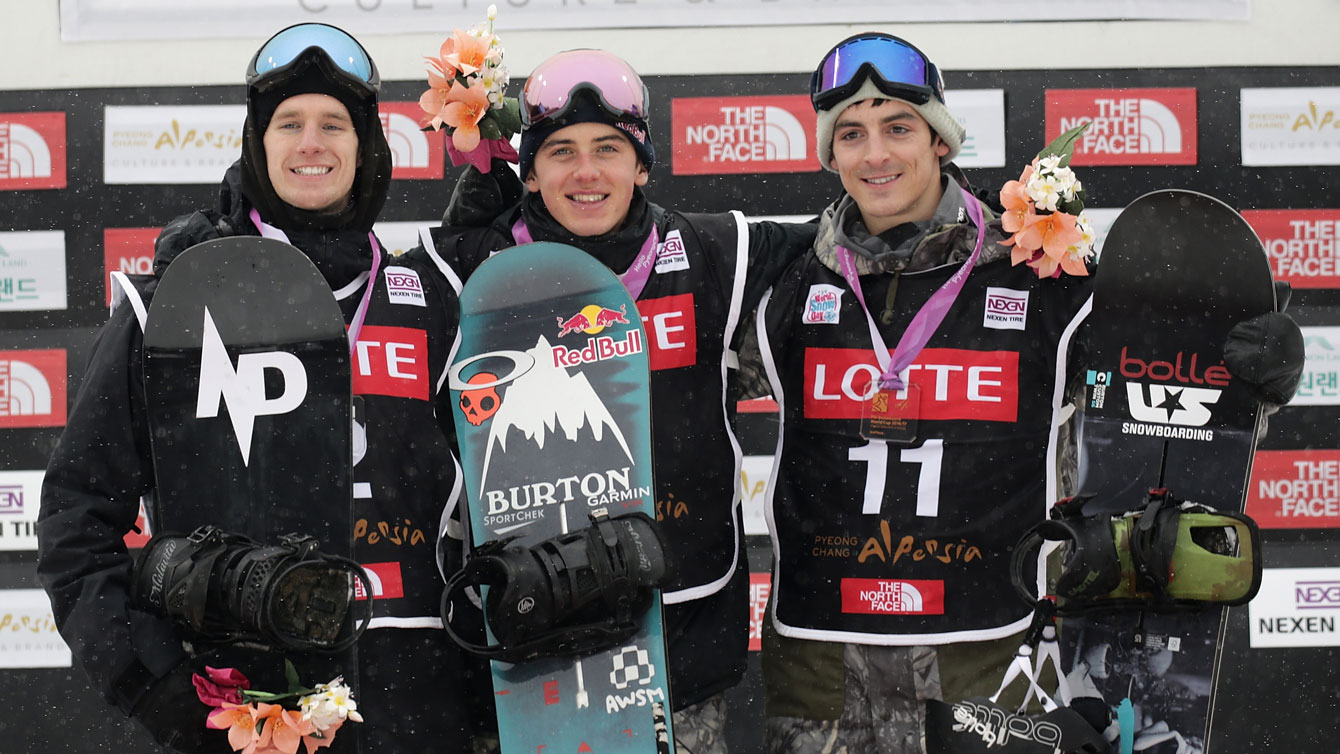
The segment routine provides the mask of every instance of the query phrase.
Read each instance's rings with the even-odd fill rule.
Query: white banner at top
[[[287,24],[323,21],[361,34],[411,33],[434,29],[465,28],[483,21],[489,4],[498,5],[501,29],[637,28],[934,22],[1133,20],[1249,20],[1251,0],[939,0],[930,3],[925,0],[194,0],[60,0],[61,38],[66,41],[246,37],[262,36]]]

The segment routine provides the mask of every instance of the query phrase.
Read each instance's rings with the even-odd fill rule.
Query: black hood
[[[260,213],[263,220],[288,232],[299,230],[371,230],[387,198],[392,168],[391,152],[381,125],[376,96],[355,90],[344,84],[342,75],[337,75],[325,55],[314,55],[280,75],[267,77],[262,88],[248,87],[246,120],[243,128],[241,188],[246,198]],[[314,212],[293,207],[277,195],[269,179],[263,137],[273,112],[284,99],[304,93],[328,94],[341,101],[348,110],[359,140],[359,164],[355,176],[350,204],[337,212]]]

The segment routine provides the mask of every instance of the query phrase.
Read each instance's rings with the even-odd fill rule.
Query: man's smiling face
[[[584,122],[562,128],[549,135],[537,151],[531,173],[525,182],[529,191],[539,193],[552,216],[569,231],[578,236],[598,236],[610,232],[622,223],[628,212],[634,187],[647,184],[648,175],[626,135],[615,127],[604,123]]]

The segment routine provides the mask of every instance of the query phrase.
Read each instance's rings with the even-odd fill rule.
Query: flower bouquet
[[[336,733],[346,720],[363,722],[349,688],[339,676],[329,683],[307,688],[302,685],[291,662],[285,661],[289,691],[281,694],[251,690],[249,680],[235,668],[222,669],[206,667],[206,676],[193,674],[193,681],[199,700],[214,709],[208,714],[206,726],[212,729],[227,729],[229,743],[233,750],[251,754],[296,754],[300,744],[305,745],[308,754],[332,744]]]
[[[420,108],[428,115],[420,125],[437,130],[445,129],[451,136],[447,146],[453,165],[471,164],[484,173],[489,172],[491,159],[496,156],[515,163],[519,158],[509,139],[521,129],[518,99],[503,95],[510,80],[499,38],[492,32],[497,13],[496,5],[489,5],[486,22],[465,31],[457,29],[443,43],[437,57],[427,57],[429,89],[420,96]]]
[[[1075,142],[1089,124],[1085,123],[1063,133],[1041,151],[1025,169],[1018,180],[1008,181],[1000,191],[1000,199],[1005,211],[1002,220],[1003,231],[1013,234],[1002,245],[1013,246],[1012,264],[1025,263],[1036,271],[1039,278],[1059,277],[1062,272],[1077,276],[1089,275],[1085,261],[1093,256],[1094,233],[1084,212],[1084,196],[1081,183],[1069,165]]]

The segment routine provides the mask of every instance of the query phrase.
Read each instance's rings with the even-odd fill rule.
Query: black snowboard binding
[[[603,508],[591,513],[591,526],[526,547],[506,539],[487,542],[475,551],[463,569],[449,579],[442,598],[443,621],[449,635],[461,647],[477,655],[514,663],[540,657],[581,656],[617,645],[637,632],[639,619],[653,603],[653,590],[668,581],[672,572],[669,555],[652,519],[641,511],[610,517]],[[487,645],[465,639],[451,626],[451,604],[468,588],[488,585],[484,608],[488,626],[497,643]]]
[[[1038,598],[1026,582],[1027,563],[1045,541],[1060,542],[1060,572],[1055,585],[1058,615],[1071,616],[1111,610],[1175,611],[1200,608],[1206,605],[1241,605],[1251,600],[1260,588],[1262,567],[1259,528],[1249,517],[1179,500],[1166,489],[1154,489],[1149,492],[1145,505],[1117,516],[1085,515],[1083,508],[1093,495],[1082,495],[1057,502],[1049,519],[1034,526],[1016,546],[1012,560],[1012,579],[1018,593],[1032,605]]]
[[[137,556],[131,575],[131,600],[139,607],[170,619],[186,630],[193,641],[224,644],[254,643],[300,651],[339,652],[354,644],[367,626],[372,606],[372,590],[366,572],[353,560],[318,552],[318,542],[310,536],[287,535],[275,546],[263,545],[243,535],[227,533],[206,525],[187,535],[164,534],[153,537]],[[359,608],[355,590],[359,582],[365,598]]]

